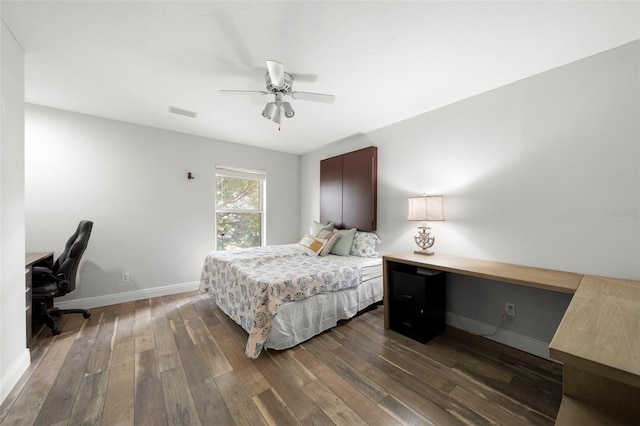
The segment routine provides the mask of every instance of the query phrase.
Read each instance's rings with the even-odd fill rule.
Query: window
[[[260,246],[264,244],[264,228],[265,206],[264,198],[266,176],[264,172],[238,169],[216,166],[216,250],[227,250]]]

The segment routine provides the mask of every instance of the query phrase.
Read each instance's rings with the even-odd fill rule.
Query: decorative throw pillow
[[[298,244],[300,245],[305,253],[310,256],[317,256],[325,245],[327,241],[326,239],[322,239],[309,235],[305,235]]]
[[[311,236],[317,236],[320,231],[323,230],[333,231],[335,226],[331,223],[326,224],[326,225],[321,223],[314,220],[310,226],[310,232],[309,232]]]
[[[340,237],[340,236],[337,232],[333,232],[326,230],[322,230],[318,233],[317,238],[328,240],[327,241],[319,254],[321,256],[325,256],[330,253],[331,250]]]
[[[378,257],[378,254],[376,250],[376,245],[382,242],[376,234],[371,232],[367,232],[357,231],[354,237],[350,253],[351,255],[361,257]]]
[[[341,230],[337,229],[333,232],[339,233],[340,237],[333,247],[330,251],[330,253],[342,256],[349,256],[354,237],[356,232],[356,227],[348,230]]]

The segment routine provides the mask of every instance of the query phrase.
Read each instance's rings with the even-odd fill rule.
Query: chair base
[[[54,318],[55,317],[59,317],[64,314],[74,313],[78,314],[82,314],[85,319],[89,318],[91,314],[88,310],[84,309],[60,309],[55,307],[47,308],[47,305],[45,301],[41,302],[40,301],[38,315],[41,322],[47,325],[51,330],[53,335],[58,335],[63,331],[58,326]]]

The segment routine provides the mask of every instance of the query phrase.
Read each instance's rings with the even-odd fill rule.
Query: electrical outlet
[[[129,282],[130,280],[130,276],[128,272],[123,272],[121,277],[121,281],[124,283]]]
[[[508,317],[515,318],[516,316],[516,308],[515,303],[513,303],[507,302],[505,306],[505,312]]]

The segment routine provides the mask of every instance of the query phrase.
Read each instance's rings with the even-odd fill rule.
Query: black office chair
[[[84,309],[60,309],[53,307],[53,301],[55,297],[63,296],[73,291],[76,287],[76,273],[82,256],[87,246],[93,225],[91,221],[84,220],[79,223],[76,231],[67,241],[64,249],[56,261],[52,268],[41,266],[34,266],[32,278],[32,296],[34,305],[38,309],[37,314],[42,322],[49,327],[54,335],[60,334],[61,330],[57,325],[54,318],[64,313],[80,313],[85,318],[89,318],[91,313]]]

